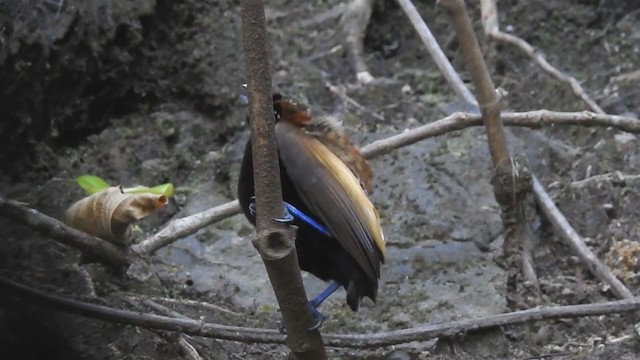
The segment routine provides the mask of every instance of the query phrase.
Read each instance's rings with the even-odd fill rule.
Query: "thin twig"
[[[533,177],[533,188],[536,199],[541,208],[553,225],[556,230],[561,236],[578,255],[587,266],[587,267],[592,274],[603,282],[609,285],[616,296],[622,299],[632,299],[634,297],[630,290],[613,274],[609,267],[602,263],[592,251],[588,247],[583,240],[571,226],[563,215],[555,205],[537,178]]]
[[[485,32],[488,36],[500,41],[506,42],[519,48],[523,51],[548,73],[561,81],[569,84],[576,95],[578,95],[589,107],[593,111],[601,114],[605,114],[604,110],[590,97],[575,78],[564,73],[553,66],[547,61],[542,53],[536,51],[534,47],[521,38],[501,31],[499,27],[496,0],[481,0],[481,4],[482,20]]]
[[[365,112],[370,114],[378,120],[385,121],[384,116],[367,108],[359,103],[355,100],[346,94],[346,92],[343,87],[339,87],[332,84],[327,81],[326,80],[325,85],[333,94],[337,95],[340,99],[349,104],[353,106],[360,111]]]
[[[570,185],[572,188],[579,189],[591,183],[611,182],[622,183],[636,181],[640,180],[640,175],[630,175],[624,174],[618,171],[608,173],[596,175],[580,180],[572,182]]]
[[[634,70],[636,71],[627,72],[610,78],[609,83],[631,83],[635,81],[639,81],[640,79],[640,70]]]
[[[153,301],[153,300],[146,299],[141,302],[150,307],[156,311],[167,316],[175,318],[193,320],[185,315],[172,310],[164,306]],[[179,340],[179,344],[186,354],[191,360],[202,360],[202,358],[195,347],[187,340],[188,335],[181,333]]]
[[[12,200],[0,197],[0,215],[37,231],[46,237],[50,237],[59,242],[95,256],[105,263],[114,266],[124,266],[129,265],[132,261],[131,257],[123,250],[106,241],[72,228],[57,220],[26,206],[22,203]]]
[[[614,115],[600,114],[586,111],[580,112],[556,112],[545,110],[536,110],[538,111],[511,113],[502,113],[501,117],[504,124],[509,126],[526,127],[534,129],[549,126],[562,126],[571,125],[590,126],[613,127],[619,130],[634,133],[640,133],[640,120],[632,118]],[[362,151],[366,158],[372,158],[389,152],[398,148],[413,144],[424,139],[441,135],[449,132],[461,130],[469,127],[482,125],[482,117],[478,114],[459,112],[425,125],[374,142],[363,147]]]
[[[196,349],[187,340],[188,335],[181,332],[178,336],[178,344],[183,350],[188,358],[192,360],[202,360],[202,358]],[[142,303],[159,312],[171,317],[192,320],[185,315],[172,311],[172,310],[150,300],[143,300]],[[139,308],[139,299],[128,297],[121,297],[122,300],[135,308]],[[174,341],[176,337],[174,337],[162,332],[156,331],[161,337],[165,338],[169,341]]]
[[[537,308],[473,319],[456,321],[439,324],[419,326],[413,328],[370,334],[324,334],[325,345],[333,347],[362,348],[372,348],[396,345],[416,341],[423,341],[442,336],[452,336],[473,331],[537,321],[565,318],[573,318],[631,312],[640,310],[640,297],[631,299],[591,304]],[[284,337],[275,330],[229,326],[141,313],[132,311],[116,309],[104,306],[79,301],[41,291],[0,277],[0,289],[40,303],[58,310],[111,322],[148,328],[182,332],[186,334],[249,343],[261,343],[284,344]]]
[[[179,345],[183,350],[188,358],[192,360],[203,360],[203,359],[193,345],[189,343],[185,337],[185,335],[181,335],[178,341]]]
[[[164,315],[169,316],[174,318],[185,319],[194,320],[189,317],[185,315],[175,311],[152,300],[148,299],[143,299],[142,303],[156,311]]]
[[[0,287],[6,295],[9,291],[58,310],[111,322],[139,326],[147,328],[181,332],[187,334],[248,343],[256,342],[265,343],[284,343],[284,338],[277,330],[259,329],[206,323],[194,320],[179,319],[134,311],[123,310],[76,300],[61,296],[47,293],[15,282],[0,276]]]
[[[539,281],[535,270],[532,253],[534,245],[532,239],[532,235],[529,230],[528,236],[523,236],[523,248],[521,254],[521,265],[524,278],[528,281],[530,286],[539,294],[540,288]]]
[[[335,5],[331,8],[323,12],[317,14],[313,14],[313,17],[301,19],[299,24],[301,28],[306,28],[321,25],[325,22],[336,18],[341,17],[345,10],[345,4],[341,2]]]
[[[151,255],[161,248],[178,240],[194,233],[200,229],[214,223],[239,213],[239,202],[235,200],[183,218],[172,220],[168,225],[158,232],[139,243],[132,246],[132,250],[138,254]]]
[[[497,167],[502,164],[510,166],[509,153],[500,114],[499,100],[496,93],[494,85],[485,62],[464,4],[463,0],[438,0],[437,3],[447,9],[453,26],[456,32],[461,51],[471,75],[475,89],[477,101],[481,111],[484,122],[494,167]]]
[[[410,0],[396,0],[400,5],[408,17],[427,49],[432,58],[455,93],[470,104],[477,105],[476,100],[462,80],[444,53],[416,8]]]
[[[182,299],[164,298],[155,297],[150,299],[153,301],[193,307],[219,312],[236,317],[241,317],[246,315],[233,311],[217,305],[205,302],[186,299]]]

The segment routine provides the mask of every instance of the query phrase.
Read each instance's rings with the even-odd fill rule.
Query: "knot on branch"
[[[291,227],[284,227],[282,228],[269,228],[260,231],[252,241],[253,245],[258,251],[263,260],[276,260],[284,258],[292,252],[295,248],[294,242],[295,236],[295,230]]]
[[[515,204],[525,199],[527,195],[532,194],[532,176],[527,159],[520,154],[505,161],[500,162],[495,169],[491,180],[494,190],[496,200],[503,210],[514,207]]]

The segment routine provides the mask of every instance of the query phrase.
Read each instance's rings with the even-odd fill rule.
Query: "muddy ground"
[[[169,181],[177,186],[175,198],[168,208],[139,224],[134,236],[140,240],[173,218],[185,216],[234,199],[239,162],[247,136],[247,109],[239,100],[243,76],[238,11],[232,1],[5,1],[0,1],[0,172],[1,195],[26,202],[43,213],[62,219],[63,210],[83,194],[72,179],[83,174],[96,174],[117,185],[154,184]],[[344,292],[339,292],[321,308],[328,317],[323,332],[368,333],[482,316],[541,305],[581,304],[615,299],[614,295],[591,275],[542,218],[532,221],[537,241],[534,258],[543,296],[534,298],[524,284],[506,287],[506,271],[496,262],[502,229],[490,182],[490,158],[482,129],[470,129],[423,141],[370,161],[376,174],[372,201],[379,207],[389,246],[377,304],[368,303],[355,315],[344,304]],[[448,87],[401,11],[392,1],[378,0],[365,40],[366,60],[377,80],[359,88],[335,31],[342,9],[340,0],[300,2],[281,0],[269,2],[266,11],[271,44],[274,89],[308,104],[313,112],[340,116],[357,143],[365,144],[465,108]],[[147,269],[134,269],[125,277],[112,275],[99,265],[78,265],[79,253],[1,218],[0,273],[36,287],[84,298],[95,292],[105,304],[126,308],[121,295],[137,294],[207,301],[223,309],[196,312],[191,308],[179,307],[186,314],[217,323],[275,328],[280,316],[262,264],[248,238],[254,231],[243,217],[236,216],[213,225],[158,252]],[[640,153],[637,136],[603,128],[558,127],[540,130],[513,129],[509,139],[513,152],[526,154],[533,169],[580,234],[636,294],[640,289],[640,181],[635,178],[602,181],[592,176],[618,171],[629,176],[640,173]],[[549,61],[577,78],[607,113],[640,116],[639,82],[623,75],[640,69],[640,3],[634,0],[509,1],[500,1],[501,26],[526,39],[545,53]],[[542,322],[369,351],[329,349],[331,358],[354,359],[635,359],[640,347],[634,327],[640,318],[629,315]],[[0,295],[0,342],[4,359],[186,359],[174,336],[62,314],[4,294]],[[496,84],[509,92],[501,105],[508,110],[582,110],[586,107],[567,86],[550,78],[517,49],[481,40]],[[205,359],[284,359],[286,347],[194,339],[195,346]],[[469,81],[444,13],[432,0],[416,4],[463,78]],[[343,87],[363,108],[355,107],[328,89],[327,84]],[[305,274],[308,293],[319,292],[323,284]],[[475,2],[469,2],[477,29],[479,14]]]

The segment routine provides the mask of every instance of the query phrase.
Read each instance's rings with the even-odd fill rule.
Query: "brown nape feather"
[[[349,137],[345,134],[344,129],[339,121],[332,117],[319,117],[313,119],[304,129],[308,134],[313,136],[326,146],[347,165],[347,167],[351,170],[361,183],[363,187],[367,192],[371,191],[373,173],[365,158],[361,153],[359,148],[353,144]]]
[[[280,117],[280,119],[288,122],[300,127],[304,127],[311,121],[311,117],[309,113],[305,107],[301,105],[290,100],[278,100],[273,103],[276,111]]]
[[[360,182],[362,186],[367,192],[371,192],[373,172],[357,146],[355,146],[345,132],[340,121],[333,117],[312,117],[305,107],[289,100],[279,100],[275,103],[279,105],[280,119],[300,127],[309,135],[314,137],[322,143],[341,160],[343,161]]]

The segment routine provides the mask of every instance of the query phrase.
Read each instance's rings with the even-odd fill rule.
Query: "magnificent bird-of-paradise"
[[[353,311],[358,311],[363,297],[368,297],[375,302],[380,274],[380,267],[385,257],[385,241],[377,211],[366,194],[371,188],[372,172],[364,157],[344,132],[340,123],[330,118],[312,117],[306,109],[276,93],[272,98],[276,120],[275,131],[278,148],[283,199],[298,229],[295,244],[300,268],[325,281],[333,281],[326,290],[309,302],[316,323],[315,328],[320,326],[324,318],[317,308],[327,297],[341,287],[345,288],[347,295],[347,303]],[[246,146],[239,177],[238,192],[239,202],[246,217],[255,225],[252,148],[250,139]]]

